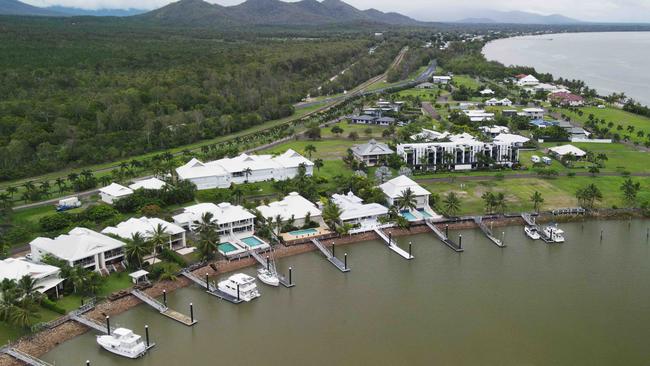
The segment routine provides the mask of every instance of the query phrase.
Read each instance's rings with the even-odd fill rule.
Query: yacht
[[[258,274],[257,276],[260,281],[268,285],[276,287],[279,286],[279,279],[277,275],[273,272],[265,268],[262,268],[258,269]]]
[[[531,226],[525,226],[524,229],[525,232],[528,237],[533,240],[538,240],[542,237],[541,236],[535,227]]]
[[[145,354],[147,350],[146,346],[139,335],[134,334],[131,330],[124,328],[117,328],[108,335],[103,335],[97,336],[97,343],[102,347],[108,351],[121,356],[133,359],[138,358]]]
[[[231,296],[242,300],[248,302],[260,296],[260,294],[257,288],[255,278],[242,273],[238,273],[231,276],[227,279],[218,283],[218,289],[223,292]]]
[[[564,233],[564,231],[558,228],[557,225],[549,225],[544,228],[544,236],[550,241],[548,242],[557,243],[561,243],[565,242]]]

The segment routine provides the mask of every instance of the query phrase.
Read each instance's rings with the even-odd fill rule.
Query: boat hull
[[[97,343],[104,349],[112,353],[126,358],[135,359],[142,357],[146,352],[146,347],[143,348],[136,351],[129,351],[122,349],[118,347],[115,347],[108,342],[103,341],[101,337],[107,337],[105,336],[98,336]]]

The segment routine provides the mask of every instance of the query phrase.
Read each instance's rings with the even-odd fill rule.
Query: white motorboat
[[[550,225],[545,227],[543,231],[544,233],[545,238],[554,243],[561,243],[565,242],[564,233],[564,231],[558,228],[557,225]]]
[[[538,240],[542,237],[541,236],[535,227],[531,226],[525,226],[524,229],[525,232],[528,237],[533,240]]]
[[[267,268],[261,268],[257,270],[259,271],[257,276],[260,281],[268,285],[276,287],[279,286],[279,279],[277,275],[271,271],[266,269]]]
[[[218,283],[218,289],[223,292],[235,298],[238,298],[244,301],[248,302],[260,296],[261,296],[257,288],[256,282],[255,278],[242,273],[238,273],[231,276],[227,279]]]
[[[124,328],[117,328],[109,335],[103,335],[97,336],[97,343],[102,347],[108,351],[121,356],[134,359],[140,357],[146,353],[147,347],[139,335],[134,334],[131,330]]]

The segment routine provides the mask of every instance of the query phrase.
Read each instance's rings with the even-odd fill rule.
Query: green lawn
[[[608,107],[604,109],[600,109],[596,107],[582,107],[583,116],[571,111],[567,109],[560,109],[560,112],[567,115],[572,119],[583,123],[589,120],[589,114],[593,114],[595,119],[605,119],[605,125],[599,125],[604,128],[610,122],[614,123],[614,127],[610,129],[612,133],[619,133],[620,136],[629,135],[632,141],[641,143],[648,140],[646,137],[638,137],[637,132],[643,130],[646,136],[650,133],[650,118],[627,112],[616,108]],[[634,126],[634,132],[626,131],[628,126]],[[622,125],[623,131],[617,131],[617,125]]]
[[[357,144],[361,144],[366,142],[368,138],[362,136],[359,140],[355,141],[343,138],[335,139],[326,139],[313,141],[309,140],[304,140],[292,141],[284,143],[263,151],[265,153],[270,153],[275,154],[284,152],[288,149],[292,149],[304,155],[306,145],[312,145],[316,147],[317,151],[311,155],[311,159],[335,160],[345,156],[347,149]]]
[[[109,295],[114,292],[129,288],[133,285],[129,276],[127,272],[116,272],[108,276],[105,282],[97,294],[98,297],[105,297]]]
[[[356,132],[359,136],[359,140],[363,140],[371,138],[382,138],[382,134],[388,127],[377,126],[375,125],[370,125],[354,124],[348,121],[342,121],[321,130],[321,136],[324,138],[335,138],[339,139],[343,138],[347,138],[351,132]],[[344,130],[342,134],[338,136],[331,132],[331,130],[334,126],[338,126]],[[372,132],[370,135],[365,132],[369,128]]]
[[[452,84],[458,87],[464,86],[471,89],[478,89],[481,85],[476,79],[470,76],[466,75],[456,75],[454,76],[453,77]]]

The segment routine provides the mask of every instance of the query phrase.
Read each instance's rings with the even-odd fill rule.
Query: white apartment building
[[[131,239],[136,233],[141,235],[144,240],[150,239],[159,225],[163,228],[168,237],[169,243],[169,249],[174,250],[178,250],[186,247],[186,239],[185,230],[178,225],[156,218],[140,217],[142,218],[131,218],[126,221],[120,223],[114,227],[108,227],[102,230],[101,233],[115,235],[123,239]]]

